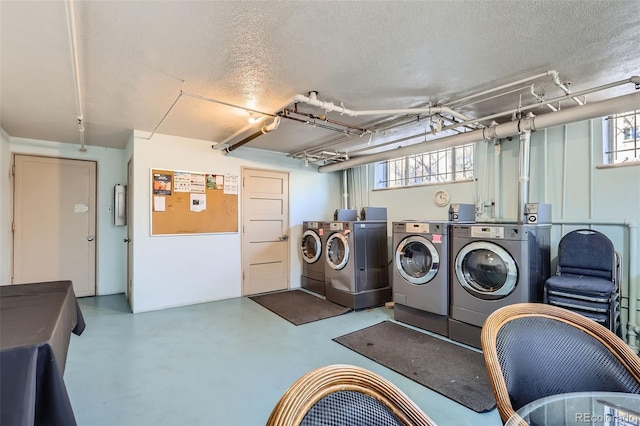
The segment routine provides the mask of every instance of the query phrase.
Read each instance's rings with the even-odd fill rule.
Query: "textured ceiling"
[[[640,74],[640,17],[638,0],[590,1],[431,1],[416,2],[356,1],[329,2],[233,1],[90,1],[74,2],[86,144],[124,148],[133,129],[151,132],[182,91],[272,114],[291,104],[292,95],[318,91],[318,97],[355,110],[404,108],[443,103],[549,70],[557,70],[574,92]],[[33,2],[4,0],[0,2],[1,106],[0,125],[10,136],[79,143],[75,89],[66,1]],[[231,144],[256,131],[261,126],[247,127],[247,111],[183,95],[156,132]],[[335,141],[348,145],[362,142],[319,127],[284,119],[279,129],[253,140],[249,146],[292,153]],[[491,101],[465,107],[461,112],[472,118],[503,111],[534,100],[526,90]],[[386,116],[351,118],[330,112],[331,119],[366,127]],[[549,79],[540,79],[535,87],[549,98],[563,94]],[[633,84],[586,97],[588,102],[633,91]],[[304,105],[298,107],[307,112],[324,116],[324,111]]]

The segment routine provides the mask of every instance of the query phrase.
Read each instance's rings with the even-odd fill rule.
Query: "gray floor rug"
[[[333,303],[321,298],[301,290],[292,290],[248,297],[252,300],[266,308],[295,325],[300,325],[340,315],[350,311],[350,309]]]
[[[493,409],[496,403],[492,392],[482,354],[432,336],[389,321],[385,321],[370,327],[338,337],[333,340],[350,349],[477,412],[484,412]]]

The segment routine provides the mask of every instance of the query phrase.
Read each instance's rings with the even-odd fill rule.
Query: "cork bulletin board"
[[[238,177],[234,176],[217,174],[158,169],[151,169],[151,235],[205,234],[238,232]]]

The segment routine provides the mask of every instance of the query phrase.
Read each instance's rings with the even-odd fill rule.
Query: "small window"
[[[604,127],[605,131],[604,144],[604,163],[609,164],[628,163],[626,162],[640,161],[640,110],[625,113],[613,115],[604,118]]]
[[[467,145],[423,153],[396,159],[379,162],[375,166],[375,189],[391,188],[434,183],[441,183],[473,179],[474,165],[474,144]]]

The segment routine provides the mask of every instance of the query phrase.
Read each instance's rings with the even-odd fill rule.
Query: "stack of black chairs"
[[[616,334],[621,338],[620,309],[621,258],[615,250],[611,240],[600,232],[588,229],[581,229],[567,233],[560,241],[558,248],[558,262],[556,275],[549,278],[544,284],[543,299],[544,303],[561,307],[574,311],[603,325]]]

